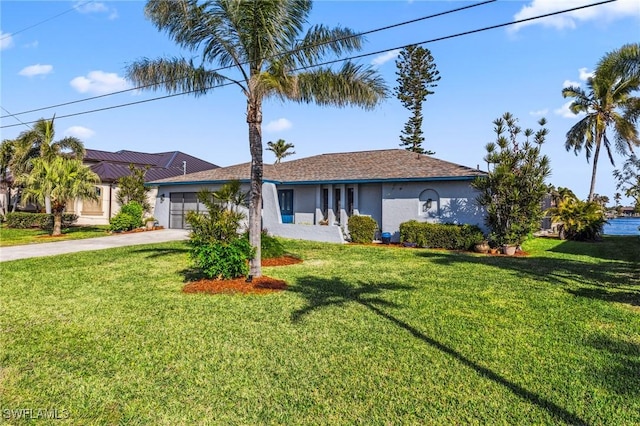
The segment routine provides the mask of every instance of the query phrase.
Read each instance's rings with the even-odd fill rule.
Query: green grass
[[[525,258],[494,257],[430,250],[285,241],[286,250],[303,258],[304,264],[264,269],[265,275],[286,280],[291,290],[272,295],[195,295],[180,293],[188,266],[186,246],[183,242],[125,248],[3,263],[0,291],[0,410],[54,408],[69,415],[68,424],[85,425],[141,424],[168,425],[217,424],[584,424],[607,425],[640,424],[640,240],[636,238],[606,238],[605,242],[590,244],[538,239],[524,247],[531,255]],[[10,418],[9,423],[28,423]]]
[[[3,225],[0,228],[0,247],[28,244],[50,242],[57,241],[82,239],[108,235],[109,225],[82,226],[73,226],[62,230],[63,236],[51,237],[48,231],[37,229],[10,229]]]

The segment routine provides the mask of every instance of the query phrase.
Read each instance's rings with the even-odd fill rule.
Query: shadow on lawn
[[[131,252],[138,253],[148,253],[147,258],[157,258],[165,256],[179,254],[184,253],[188,253],[188,248],[180,248],[177,247],[173,248],[145,248],[135,249]]]
[[[640,238],[637,236],[605,236],[603,241],[593,242],[586,242],[570,241],[566,240],[549,250],[550,252],[586,256],[606,260],[620,260],[638,263],[640,262]]]
[[[566,291],[576,296],[625,303],[640,307],[640,268],[637,262],[628,262],[609,260],[602,260],[595,262],[588,262],[577,260],[546,257],[501,257],[479,256],[463,253],[458,253],[427,251],[419,251],[416,255],[427,259],[435,264],[447,266],[454,266],[460,264],[467,264],[487,266],[511,270],[524,278],[533,278],[539,281],[556,285],[560,284],[566,286]]]
[[[393,307],[397,305],[380,297],[383,292],[388,291],[414,289],[411,287],[392,284],[375,284],[359,283],[355,286],[338,278],[324,279],[309,276],[298,279],[295,286],[289,287],[289,291],[301,294],[307,301],[307,306],[292,313],[292,322],[298,322],[306,315],[316,310],[329,306],[339,306],[351,303],[356,303],[368,309],[377,315],[389,321],[399,328],[409,333],[417,339],[451,357],[490,380],[506,388],[516,395],[546,411],[554,417],[568,424],[577,425],[588,424],[583,419],[550,401],[512,382],[490,369],[481,365],[466,357],[461,353],[425,334],[420,330],[384,311],[381,307]]]
[[[607,387],[614,390],[620,394],[631,394],[636,395],[640,394],[640,344],[612,338],[609,336],[599,335],[586,342],[597,350],[609,352],[608,358],[612,359],[606,363],[606,367],[594,371],[595,379],[601,382]]]

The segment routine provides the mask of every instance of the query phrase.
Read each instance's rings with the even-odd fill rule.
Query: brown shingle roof
[[[297,183],[375,181],[449,179],[468,179],[486,174],[485,172],[464,166],[441,160],[425,155],[421,155],[400,149],[324,154],[290,161],[275,165],[264,164],[264,180],[280,183]],[[178,176],[151,182],[159,184],[227,181],[232,179],[250,180],[250,162],[237,165]]]

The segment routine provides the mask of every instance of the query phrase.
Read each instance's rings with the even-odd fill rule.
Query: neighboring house
[[[381,231],[392,233],[392,241],[399,241],[399,225],[409,220],[443,223],[475,224],[484,228],[484,210],[475,203],[477,192],[469,186],[472,180],[487,173],[478,170],[400,149],[327,154],[264,166],[263,189],[263,229],[274,235],[290,238],[339,242],[343,242],[349,215],[368,215],[375,219]],[[185,218],[187,211],[202,211],[204,207],[196,200],[196,193],[203,188],[215,190],[226,182],[236,179],[241,181],[245,190],[249,188],[250,162],[150,182],[157,190],[154,215],[161,225],[170,228],[186,228]]]
[[[117,186],[117,179],[130,174],[129,164],[133,164],[139,168],[148,168],[145,177],[146,182],[183,175],[190,172],[198,172],[218,168],[219,166],[178,151],[158,153],[147,153],[123,150],[115,152],[111,152],[91,149],[87,149],[83,162],[88,166],[100,177],[101,183],[95,188],[100,198],[96,201],[88,201],[76,200],[67,206],[67,211],[79,214],[78,224],[109,224],[109,219],[118,213],[120,207],[116,200]],[[154,189],[148,194],[152,207],[155,203],[156,194]]]

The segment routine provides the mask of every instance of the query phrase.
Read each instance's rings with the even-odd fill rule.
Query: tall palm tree
[[[295,151],[290,151],[288,150],[294,148],[294,144],[285,142],[283,139],[278,139],[275,143],[271,141],[267,142],[268,147],[267,150],[273,152],[276,158],[275,164],[279,164],[282,159],[295,154]]]
[[[61,235],[62,216],[67,202],[78,198],[96,200],[98,197],[95,185],[100,181],[99,177],[78,159],[57,156],[50,158],[38,158],[33,161],[33,166],[30,172],[22,175],[19,179],[24,186],[25,201],[31,201],[44,202],[45,198],[49,197],[51,201],[54,224],[52,232],[53,236]]]
[[[340,66],[315,67],[326,59],[334,59],[339,55],[359,50],[364,38],[345,28],[329,28],[322,25],[312,26],[303,34],[312,5],[310,0],[263,0],[259,1],[213,0],[201,3],[197,0],[149,0],[145,8],[146,15],[160,31],[165,31],[181,47],[201,55],[199,64],[183,58],[142,59],[128,66],[127,75],[136,85],[146,85],[153,90],[164,89],[170,92],[190,91],[196,96],[204,95],[215,87],[226,83],[236,85],[246,98],[246,118],[251,159],[251,180],[249,210],[249,226],[250,242],[257,252],[251,262],[250,275],[257,277],[261,275],[260,248],[263,162],[262,151],[262,104],[265,99],[274,98],[296,102],[343,107],[353,105],[371,109],[387,96],[388,91],[382,79],[375,70],[346,61]]]
[[[25,131],[20,134],[16,141],[20,148],[16,152],[20,152],[19,159],[17,157],[15,166],[20,169],[17,174],[21,173],[31,168],[31,162],[38,157],[50,160],[54,157],[59,156],[64,156],[83,160],[85,153],[84,143],[77,138],[69,136],[55,142],[54,116],[51,120],[43,119],[38,120],[31,129]],[[45,197],[45,207],[47,213],[52,213],[51,208],[51,203],[49,197]]]
[[[640,87],[640,76],[632,68],[618,65],[628,60],[630,50],[638,45],[626,45],[621,48],[608,54],[602,58],[595,71],[595,75],[587,81],[588,91],[576,86],[568,87],[562,90],[563,97],[574,99],[569,108],[575,114],[585,113],[584,117],[567,132],[565,147],[567,151],[573,150],[577,155],[584,147],[587,161],[593,156],[593,164],[591,182],[588,200],[592,201],[595,190],[596,174],[600,150],[603,145],[612,164],[615,164],[612,151],[613,145],[607,134],[607,130],[611,129],[615,137],[615,150],[624,155],[633,150],[633,146],[640,146],[640,141],[635,123],[640,115],[640,98],[631,95]]]

